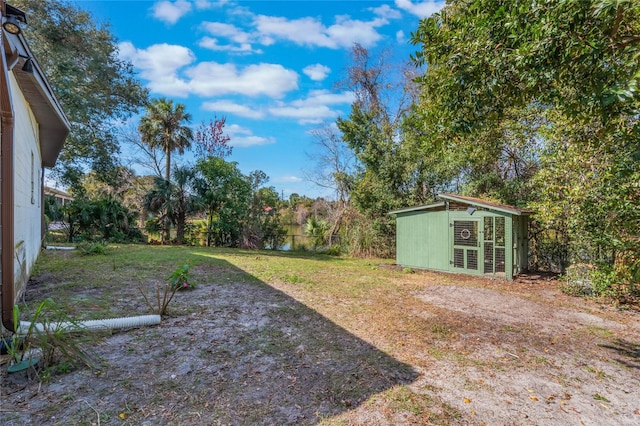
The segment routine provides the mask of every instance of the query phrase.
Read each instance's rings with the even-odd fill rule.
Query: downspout
[[[39,200],[41,211],[41,240],[40,238],[42,248],[45,248],[45,241],[46,231],[47,227],[45,218],[44,191],[44,177],[45,171],[44,167],[40,167],[40,200]]]
[[[4,46],[4,33],[0,28],[0,59],[1,63],[0,78],[0,104],[1,122],[0,153],[0,205],[1,261],[2,304],[1,308],[2,324],[6,329],[12,331],[16,329],[13,321],[14,289],[14,220],[13,207],[14,203],[13,182],[13,172],[14,116],[10,94],[8,70]],[[0,4],[2,18],[5,14],[4,0]]]

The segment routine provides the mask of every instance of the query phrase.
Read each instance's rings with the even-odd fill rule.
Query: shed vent
[[[478,242],[478,221],[454,221],[454,245],[459,246],[469,246],[476,247]]]

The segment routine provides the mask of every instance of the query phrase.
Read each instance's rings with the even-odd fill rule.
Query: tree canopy
[[[632,1],[602,0],[508,1],[481,0],[453,0],[439,13],[421,21],[417,30],[412,36],[412,42],[421,47],[414,57],[414,63],[428,67],[420,81],[429,100],[437,106],[438,112],[456,130],[465,131],[486,125],[503,117],[509,108],[536,105],[559,108],[567,115],[587,121],[597,118],[605,122],[621,115],[637,113],[640,100],[638,58],[640,51],[640,4]]]
[[[451,153],[468,192],[536,208],[539,227],[552,231],[565,253],[563,263],[584,261],[600,264],[602,270],[609,268],[614,281],[631,282],[640,278],[640,261],[636,258],[640,247],[640,89],[640,2],[620,0],[497,1],[489,0],[452,0],[441,12],[421,21],[411,40],[420,48],[413,57],[414,64],[426,68],[419,80],[421,96],[416,112],[423,145],[432,152],[444,147],[447,153]]]
[[[119,144],[113,132],[113,121],[127,118],[145,104],[148,94],[135,77],[132,65],[118,58],[117,41],[107,25],[98,25],[90,14],[69,3],[56,0],[16,0],[11,3],[26,12],[28,25],[23,32],[49,80],[71,123],[71,132],[61,153],[55,170],[60,182],[67,185],[78,184],[83,173],[92,170],[105,180],[110,179],[108,174],[117,164]]]
[[[181,154],[190,147],[193,137],[193,132],[188,125],[191,120],[191,115],[186,112],[186,106],[181,103],[175,103],[167,98],[152,99],[147,105],[145,114],[140,120],[139,130],[143,142],[147,143],[152,148],[159,147],[163,149],[165,156],[165,180],[169,181],[171,174],[171,153],[176,150]]]

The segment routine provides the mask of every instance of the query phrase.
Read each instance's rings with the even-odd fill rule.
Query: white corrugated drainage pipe
[[[21,321],[15,334],[24,335],[28,333],[30,328],[34,331],[43,332],[46,328],[50,330],[79,331],[87,330],[90,331],[98,331],[114,329],[139,327],[143,326],[158,325],[161,321],[161,315],[144,315],[140,316],[105,319],[80,321],[76,322],[55,322],[44,324]]]
[[[45,248],[48,250],[69,250],[69,251],[77,249],[75,248],[77,247],[69,246],[46,246]]]

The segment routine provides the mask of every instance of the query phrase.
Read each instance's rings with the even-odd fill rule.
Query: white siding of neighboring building
[[[41,183],[42,163],[39,142],[39,127],[33,114],[21,92],[17,83],[10,72],[10,84],[15,118],[14,137],[14,229],[15,251],[14,267],[15,275],[15,288],[16,294],[21,293],[36,261],[41,247]]]

